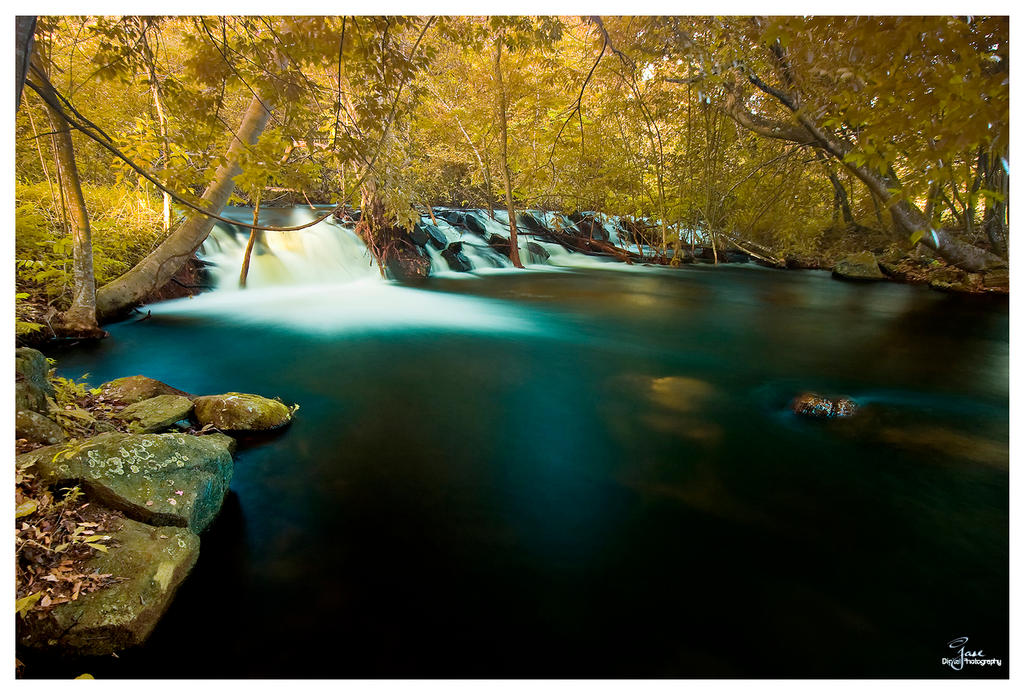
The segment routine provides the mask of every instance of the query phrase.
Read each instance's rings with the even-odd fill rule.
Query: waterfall
[[[251,288],[348,282],[381,278],[375,260],[350,223],[346,224],[330,217],[304,230],[289,232],[259,231],[251,255],[246,284]],[[489,241],[509,241],[508,213],[496,210],[494,221],[483,211],[435,208],[436,225],[425,217],[422,222],[421,252],[431,260],[431,275],[461,277],[507,271],[513,267],[509,258],[497,251]],[[212,279],[218,290],[236,290],[250,229],[242,226],[218,222],[199,251],[199,257],[208,264]],[[526,266],[534,270],[579,267],[623,267],[613,259],[592,256],[574,251],[554,242],[521,232],[518,236],[520,256]],[[259,222],[271,226],[295,226],[309,222],[331,210],[329,205],[313,209],[306,207],[262,208]],[[573,224],[565,216],[552,212],[528,211],[547,227],[566,228]],[[252,208],[228,206],[222,216],[243,223],[252,223]],[[601,220],[612,243],[629,249],[620,239],[618,225],[614,219],[601,215]],[[455,264],[447,257],[462,255]]]

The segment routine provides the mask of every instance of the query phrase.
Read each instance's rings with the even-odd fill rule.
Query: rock
[[[873,254],[869,250],[858,253],[849,255],[837,262],[832,272],[834,277],[856,280],[870,280],[885,279]]]
[[[533,213],[527,211],[517,214],[517,224],[520,228],[535,232],[543,232],[547,231],[545,226],[543,224]]]
[[[454,226],[462,225],[465,217],[462,213],[452,210],[441,212],[440,216],[450,224]]]
[[[224,431],[261,431],[277,429],[290,423],[294,410],[278,400],[274,400],[257,395],[231,392],[225,394],[199,397],[195,401],[195,417],[202,426],[210,425]]]
[[[481,236],[486,236],[487,230],[486,225],[473,214],[467,214],[464,219],[464,223],[468,230]]]
[[[385,264],[390,276],[399,282],[406,284],[417,284],[426,280],[430,271],[430,259],[416,253],[410,247],[390,255]]]
[[[444,234],[435,226],[423,223],[416,225],[410,235],[413,242],[420,247],[425,247],[429,244],[440,250],[445,248],[448,242]]]
[[[28,410],[44,414],[48,413],[47,397],[54,398],[56,393],[48,378],[49,366],[44,355],[36,349],[24,347],[16,349],[15,362],[15,384],[16,410]]]
[[[485,238],[487,243],[498,253],[507,257],[510,257],[511,251],[511,243],[509,239],[496,234],[491,234]]]
[[[1008,290],[1010,277],[1008,269],[995,269],[987,272],[983,275],[982,284],[987,289],[1003,289]]]
[[[16,437],[22,439],[45,444],[55,444],[65,440],[66,436],[61,428],[56,422],[37,412],[29,410],[17,410],[16,415]]]
[[[853,400],[843,397],[833,399],[809,392],[801,394],[795,398],[791,405],[791,409],[796,414],[814,418],[824,419],[840,417],[850,417],[857,412],[858,406]]]
[[[536,242],[530,241],[526,245],[526,249],[531,256],[534,263],[543,263],[549,260],[550,254],[546,249]]]
[[[138,431],[145,432],[156,432],[170,427],[177,422],[188,418],[193,408],[193,404],[190,399],[182,396],[168,394],[154,397],[130,405],[125,408],[117,415],[118,419],[131,422],[135,425]]]
[[[135,375],[116,379],[101,385],[102,396],[107,399],[127,404],[132,404],[163,395],[174,395],[192,399],[192,395],[177,389],[157,380],[140,375]]]
[[[462,242],[452,242],[441,254],[448,264],[451,271],[467,272],[472,270],[472,265],[469,259],[462,252]]]
[[[210,439],[225,447],[232,456],[237,452],[237,441],[232,437],[220,432],[210,432],[201,435],[202,437]]]
[[[116,584],[82,595],[76,600],[56,606],[49,611],[30,614],[19,632],[19,640],[23,646],[56,650],[73,656],[93,656],[106,655],[143,644],[170,605],[177,589],[187,576],[198,558],[200,541],[197,535],[183,528],[152,526],[123,518],[119,528],[110,533],[114,542],[107,553],[98,552],[86,562],[88,571],[124,579]]]
[[[55,445],[24,454],[16,458],[19,466],[31,464],[42,477],[57,483],[71,482],[80,484],[91,499],[123,512],[132,519],[156,525],[184,526],[196,533],[201,532],[214,518],[222,505],[233,471],[231,455],[225,442],[210,437],[179,434],[127,434],[116,432],[97,435],[78,443]]]

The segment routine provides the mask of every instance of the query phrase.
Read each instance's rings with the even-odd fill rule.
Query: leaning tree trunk
[[[196,212],[142,261],[122,276],[102,287],[97,294],[97,306],[101,319],[110,318],[141,303],[147,295],[163,286],[177,273],[208,236],[215,222],[212,217]],[[245,149],[256,144],[270,117],[270,109],[255,94],[229,147],[225,161],[217,169],[202,197],[203,208],[219,215],[234,190],[234,177],[241,173],[240,161]]]
[[[61,316],[62,330],[71,336],[96,337],[103,334],[97,323],[97,302],[89,220],[76,163],[70,129],[63,111],[44,100],[44,104],[53,134],[55,155],[59,176],[59,181],[68,210],[68,221],[73,242],[73,293],[71,305]],[[51,92],[46,96],[54,96],[48,80],[40,79],[42,88]],[[43,75],[41,68],[33,61],[31,69]]]
[[[516,268],[523,268],[519,252],[515,211],[512,196],[512,187],[507,152],[507,105],[500,64],[501,52],[501,42],[500,38],[495,41],[495,49],[493,65],[497,96],[495,109],[497,122],[499,127],[499,166],[503,176],[510,231],[510,259]]]

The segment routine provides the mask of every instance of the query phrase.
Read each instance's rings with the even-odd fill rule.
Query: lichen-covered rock
[[[120,528],[111,532],[112,546],[107,553],[98,553],[88,560],[88,570],[97,574],[108,574],[123,580],[94,592],[83,594],[76,600],[56,606],[51,611],[30,613],[19,631],[19,640],[24,646],[54,650],[76,656],[93,656],[106,655],[139,645],[145,641],[169,606],[177,589],[193,567],[198,557],[200,541],[197,535],[184,528],[151,526],[124,518]]]
[[[210,425],[224,431],[260,431],[277,429],[290,423],[294,410],[280,401],[267,398],[258,395],[230,392],[225,394],[197,397],[194,402],[196,420],[203,426]]]
[[[25,347],[16,349],[15,380],[16,410],[28,410],[46,414],[48,410],[47,397],[55,398],[55,391],[48,379],[49,366],[44,355],[35,349]]]
[[[813,393],[803,393],[796,397],[790,406],[795,414],[814,418],[825,419],[840,417],[848,417],[854,415],[857,410],[857,404],[851,399],[843,397],[832,399]]]
[[[832,272],[834,276],[846,279],[863,280],[873,280],[884,279],[885,275],[881,271],[873,254],[867,250],[859,253],[849,255],[837,262]]]
[[[219,432],[209,432],[202,435],[205,438],[209,438],[214,441],[218,442],[226,448],[232,456],[235,454],[237,449],[237,442],[234,438]]]
[[[191,395],[157,380],[139,375],[116,379],[101,385],[102,395],[106,399],[128,404],[132,404],[163,395],[173,395],[191,398]]]
[[[130,405],[122,410],[117,417],[124,421],[131,422],[136,429],[141,432],[155,432],[171,427],[174,423],[188,418],[192,411],[193,405],[192,401],[184,396],[172,395],[168,394],[154,397]]]
[[[46,444],[55,444],[63,441],[67,438],[60,426],[52,420],[41,414],[31,410],[16,410],[16,438]]]
[[[47,479],[80,484],[91,499],[121,511],[130,518],[156,525],[185,526],[197,534],[206,528],[220,510],[234,469],[227,443],[214,437],[179,434],[127,434],[115,432],[98,435],[79,442],[47,447],[18,457],[17,465],[34,464],[34,470]]]

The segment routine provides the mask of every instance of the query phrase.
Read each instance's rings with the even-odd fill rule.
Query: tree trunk
[[[500,37],[495,40],[495,48],[493,64],[497,97],[495,109],[496,113],[496,120],[499,127],[499,164],[504,180],[506,204],[508,212],[510,232],[510,259],[516,268],[523,268],[519,253],[516,221],[512,193],[511,175],[508,164],[507,151],[507,108],[500,63],[501,55],[501,41]]]
[[[216,220],[202,213],[194,213],[173,233],[136,266],[120,277],[101,288],[97,294],[97,307],[101,318],[106,319],[141,303],[148,294],[166,284],[182,267],[208,236]],[[217,168],[213,178],[201,197],[206,209],[219,215],[234,190],[234,177],[241,173],[240,159],[246,148],[255,144],[269,120],[270,112],[261,100],[254,96],[228,149],[225,162]]]
[[[89,220],[75,159],[70,127],[65,118],[63,112],[43,101],[54,137],[56,162],[59,175],[59,184],[68,207],[68,224],[73,241],[73,293],[71,305],[61,318],[64,331],[68,334],[85,337],[98,337],[104,335],[97,322],[97,302]],[[49,90],[49,81],[41,80],[43,90]],[[31,68],[42,73],[41,69],[34,61]]]
[[[247,286],[247,277],[250,264],[251,254],[260,230],[255,229],[251,229],[244,254],[239,280],[239,287],[243,289]],[[256,195],[252,224],[258,226],[262,188]]]

